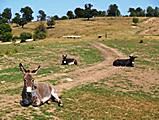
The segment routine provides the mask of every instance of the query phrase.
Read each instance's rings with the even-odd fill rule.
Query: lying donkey
[[[21,99],[20,104],[23,106],[27,106],[31,105],[35,106],[39,106],[45,103],[46,102],[48,102],[51,98],[52,100],[55,99],[57,101],[59,106],[63,106],[62,103],[61,99],[60,99],[55,91],[55,89],[50,84],[46,83],[38,82],[40,83],[34,83],[34,80],[32,76],[34,74],[39,70],[40,66],[38,66],[38,68],[34,70],[30,71],[31,70],[26,70],[22,64],[20,63],[19,65],[20,69],[22,72],[23,73],[24,85],[22,92],[22,101]]]
[[[129,58],[130,59],[118,59],[113,62],[113,66],[123,66],[130,67],[134,67],[134,63],[135,59],[136,58],[138,57],[130,55]]]
[[[73,65],[73,64],[77,65],[77,60],[73,58],[67,58],[67,55],[62,55],[63,59],[62,61],[62,65]]]

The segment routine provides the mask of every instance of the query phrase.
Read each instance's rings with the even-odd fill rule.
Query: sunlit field
[[[47,38],[43,40],[36,41],[17,44],[0,45],[0,81],[4,81],[0,83],[0,119],[23,120],[27,119],[38,120],[46,120],[50,119],[61,120],[82,120],[80,119],[89,120],[124,120],[122,119],[131,120],[155,120],[159,119],[159,74],[158,76],[159,68],[159,43],[157,35],[145,35],[140,33],[146,29],[143,26],[144,21],[146,21],[150,18],[140,18],[138,25],[134,27],[132,23],[132,18],[128,17],[103,17],[99,18],[94,18],[88,21],[81,19],[57,21],[54,29],[48,29]],[[60,107],[54,102],[37,107],[24,107],[20,106],[19,102],[21,99],[21,93],[23,86],[23,81],[22,74],[19,69],[19,63],[23,63],[26,68],[34,69],[41,64],[41,68],[35,77],[35,81],[48,82],[57,87],[71,84],[79,80],[83,81],[78,83],[76,87],[69,86],[70,89],[62,90],[61,95],[64,105],[63,107]],[[112,60],[120,57],[119,54],[123,54],[122,58],[127,58],[131,54],[137,56],[135,63],[135,67],[112,67]],[[33,32],[33,29],[40,23],[36,22],[33,22],[26,25],[23,30],[19,27],[12,25],[13,29],[13,34],[18,35],[23,31]],[[70,57],[76,58],[78,62],[78,65],[64,66],[61,65],[62,55],[66,54]],[[66,39],[62,37],[65,35],[80,35],[81,39]],[[107,46],[115,49],[118,54],[114,52],[104,48],[103,46]],[[93,47],[98,43],[104,45],[102,46]],[[67,81],[67,78],[70,78],[74,81]],[[144,41],[143,43],[139,43],[140,39]],[[100,75],[94,73],[99,71]],[[106,53],[102,54],[102,49]],[[90,78],[88,77],[95,76],[95,78]],[[90,80],[85,82],[88,78]],[[100,38],[97,36],[103,36]]]

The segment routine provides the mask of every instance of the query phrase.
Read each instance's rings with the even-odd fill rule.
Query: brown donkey
[[[39,65],[37,69],[30,71],[32,70],[26,70],[22,64],[20,62],[19,67],[23,74],[24,84],[24,86],[22,92],[22,101],[21,99],[20,104],[23,106],[27,106],[31,105],[35,106],[39,106],[49,101],[50,99],[55,100],[57,101],[59,106],[63,106],[61,99],[59,98],[55,90],[52,85],[51,85],[47,83],[42,83],[38,82],[40,83],[36,82],[35,84],[33,77],[31,76],[36,73],[39,69],[40,67]]]

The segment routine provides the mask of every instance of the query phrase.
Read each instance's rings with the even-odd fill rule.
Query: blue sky
[[[103,10],[103,11],[107,10],[109,5],[112,4],[117,4],[122,14],[123,15],[128,14],[127,12],[130,7],[135,7],[133,8],[140,7],[145,9],[148,6],[157,7],[155,6],[159,7],[159,0],[0,0],[0,14],[4,9],[5,8],[10,8],[12,9],[12,13],[15,14],[16,12],[20,13],[20,10],[22,7],[29,6],[33,9],[34,13],[33,16],[36,17],[38,13],[39,10],[44,10],[45,12],[48,16],[52,16],[56,15],[61,16],[66,15],[66,14],[68,10],[72,10],[72,12],[75,8],[79,7],[83,8],[84,6],[84,4],[89,3],[93,4],[93,8],[95,8],[99,10]]]

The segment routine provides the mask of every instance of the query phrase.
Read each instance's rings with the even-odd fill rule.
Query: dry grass
[[[158,85],[158,65],[156,66],[158,58],[156,51],[158,52],[158,42],[147,36],[136,34],[146,29],[142,26],[148,18],[140,18],[141,23],[136,27],[132,27],[132,18],[126,17],[108,17],[104,18],[96,18],[86,22],[84,19],[66,20],[57,21],[54,29],[48,29],[48,36],[45,40],[21,44],[20,46],[8,45],[1,46],[0,56],[1,54],[0,62],[1,60],[0,67],[1,79],[6,79],[12,82],[8,82],[4,84],[0,84],[0,94],[1,92],[0,101],[1,106],[0,115],[0,119],[19,119],[17,120],[26,119],[71,119],[104,119],[115,120],[124,119],[131,120],[138,119],[136,120],[145,119],[159,119],[159,107],[158,96],[159,92]],[[89,46],[92,41],[104,41],[104,43],[120,50],[127,55],[131,52],[135,52],[135,50],[139,50],[138,55],[144,56],[144,61],[150,62],[142,64],[143,60],[139,58],[137,67],[131,69],[127,68],[128,69],[119,68],[122,72],[113,76],[104,79],[99,82],[92,84],[78,87],[63,93],[64,108],[60,108],[53,104],[46,104],[35,110],[33,107],[23,108],[19,105],[21,85],[19,86],[20,79],[21,77],[17,71],[18,69],[17,65],[19,62],[23,62],[29,66],[34,67],[40,63],[44,68],[38,77],[41,78],[41,75],[57,74],[68,72],[102,61],[101,56],[97,50]],[[60,67],[58,59],[61,57],[61,53],[69,52],[71,56],[75,56],[80,61],[80,65],[77,67]],[[17,27],[13,27],[13,34],[18,35],[24,31],[32,32],[39,23],[33,22],[26,25],[24,29]],[[77,40],[71,39],[65,39],[61,37],[65,35],[81,35],[82,39]],[[58,79],[47,79],[50,83],[54,84],[58,83]],[[85,60],[88,56],[97,60],[95,62],[87,61]],[[145,43],[139,45],[138,41],[142,39]],[[158,36],[150,36],[155,40]],[[98,35],[102,35],[102,38],[98,39]],[[148,44],[149,49],[145,48]],[[106,32],[108,36],[105,38]],[[17,88],[14,88],[16,84]]]

